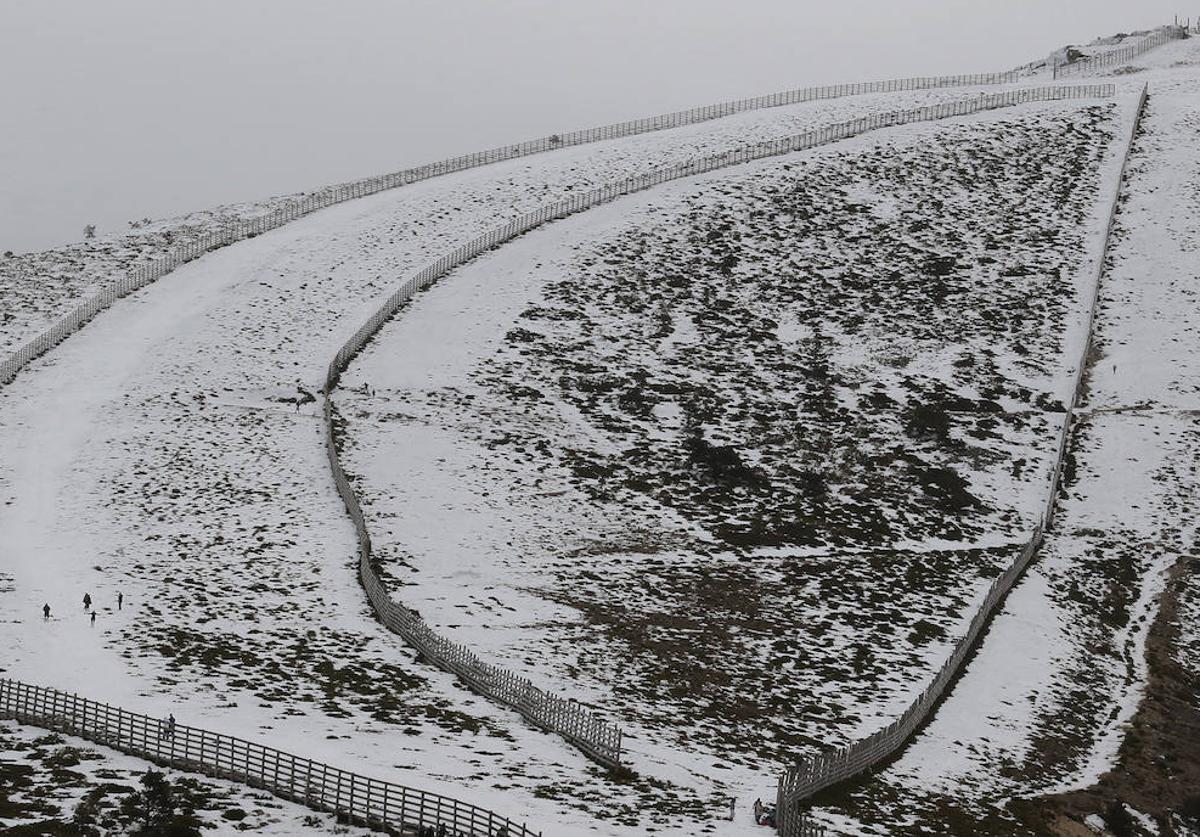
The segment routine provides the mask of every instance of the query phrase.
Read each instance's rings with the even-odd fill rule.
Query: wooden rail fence
[[[315,810],[329,812],[353,823],[396,834],[412,835],[423,829],[444,827],[455,837],[495,837],[503,828],[510,837],[541,837],[539,833],[488,810],[441,795],[363,776],[249,741],[185,725],[169,726],[165,721],[55,690],[6,679],[0,681],[0,717],[77,736],[163,765],[247,784]]]

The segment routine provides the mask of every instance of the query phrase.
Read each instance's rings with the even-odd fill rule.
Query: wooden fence
[[[1137,105],[1133,128],[1125,147],[1117,188],[1110,205],[1087,322],[1087,335],[1076,373],[1071,403],[1066,409],[1049,483],[1049,492],[1042,520],[1006,572],[994,580],[982,604],[972,619],[967,631],[932,681],[897,720],[866,738],[838,750],[802,760],[784,771],[777,788],[777,831],[787,837],[807,837],[809,824],[804,814],[804,802],[819,791],[851,778],[893,757],[925,721],[964,662],[973,651],[982,632],[1041,544],[1045,532],[1053,522],[1074,413],[1082,397],[1091,342],[1091,331],[1098,303],[1099,283],[1120,197],[1120,186],[1127,170],[1130,152],[1147,102],[1147,89],[1143,87]]]
[[[1088,74],[1107,67],[1121,64],[1167,42],[1188,37],[1187,28],[1177,25],[1163,26],[1136,43],[1126,47],[1068,63],[1052,65],[1052,73],[1055,78]]]
[[[0,362],[0,385],[10,382],[20,369],[58,344],[116,301],[205,253],[270,230],[322,208],[408,184],[480,166],[562,148],[694,124],[752,110],[857,95],[998,84],[1016,81],[1016,72],[910,78],[797,89],[560,134],[486,150],[388,174],[330,186],[298,198],[269,213],[232,224],[169,250],[164,256],[133,269],[85,301]]]
[[[466,648],[437,635],[415,612],[392,599],[371,565],[372,543],[358,497],[340,464],[332,393],[340,376],[353,358],[414,294],[471,259],[538,226],[663,183],[757,160],[806,149],[885,127],[946,118],[1035,101],[1113,96],[1113,85],[1030,88],[974,97],[960,101],[863,117],[794,136],[759,143],[613,183],[538,209],[465,243],[410,277],[393,293],[341,348],[329,366],[323,390],[327,453],[335,482],[359,537],[359,576],[381,621],[424,654],[431,663],[454,673],[470,688],[518,711],[535,725],[558,734],[598,762],[610,767],[621,763],[621,730],[574,702],[543,691],[526,678],[485,663]]]
[[[413,835],[421,828],[445,828],[456,837],[493,837],[504,828],[511,837],[540,837],[540,833],[485,809],[449,797],[364,776],[235,737],[181,724],[170,726],[167,722],[56,690],[0,679],[0,717],[70,734],[164,765],[250,785],[315,810],[330,812],[347,821],[396,834]]]

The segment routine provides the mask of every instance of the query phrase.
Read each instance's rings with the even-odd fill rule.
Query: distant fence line
[[[5,679],[0,681],[0,717],[77,736],[163,765],[247,784],[315,810],[328,812],[369,828],[413,835],[419,828],[437,829],[443,826],[455,837],[494,837],[503,827],[511,837],[540,837],[540,833],[488,810],[441,795],[363,776],[249,741],[180,724],[170,728],[164,721],[56,690]]]
[[[1054,78],[1085,74],[1125,62],[1167,42],[1188,37],[1187,28],[1177,25],[1170,25],[1161,27],[1136,43],[1126,47],[1064,64],[1056,64],[1052,66],[1052,73]]]
[[[612,183],[538,209],[463,244],[415,274],[393,293],[341,348],[329,366],[323,392],[327,451],[334,480],[358,535],[360,577],[375,610],[387,626],[421,651],[430,662],[456,674],[470,688],[514,709],[540,727],[557,733],[601,764],[616,766],[621,759],[621,730],[569,700],[541,691],[528,679],[483,662],[468,649],[437,635],[414,611],[392,600],[373,568],[371,539],[359,500],[339,460],[335,416],[331,396],[342,372],[380,328],[418,291],[474,257],[543,224],[667,182],[757,160],[807,149],[884,127],[958,116],[1030,102],[1114,95],[1113,84],[1029,88],[907,110],[867,116],[789,137],[758,143]]]
[[[1149,98],[1148,85],[1144,85],[1139,96],[1133,125],[1121,165],[1116,193],[1110,206],[1102,240],[1087,320],[1084,347],[1076,373],[1071,402],[1067,407],[1059,442],[1050,495],[1047,502],[1044,518],[1046,529],[1052,529],[1067,451],[1074,422],[1074,414],[1083,399],[1093,338],[1093,326],[1099,304],[1100,283],[1105,269],[1105,259],[1118,211],[1121,186],[1125,178],[1133,145]]]
[[[970,653],[998,607],[1035,554],[1054,518],[1073,415],[1083,393],[1094,318],[1098,303],[1100,278],[1131,150],[1147,100],[1147,89],[1143,87],[1138,102],[1132,131],[1125,147],[1115,192],[1110,205],[1087,322],[1087,333],[1074,384],[1071,404],[1066,409],[1049,483],[1049,494],[1042,519],[1009,568],[993,582],[982,604],[972,619],[967,631],[932,681],[897,720],[869,736],[830,753],[820,754],[785,770],[778,783],[777,796],[778,832],[786,837],[809,837],[811,825],[804,815],[803,803],[817,792],[849,779],[895,755],[926,719]]]
[[[1018,80],[1015,71],[985,74],[910,78],[804,88],[733,101],[545,137],[464,155],[383,175],[332,185],[295,199],[269,213],[229,225],[171,249],[164,256],[125,273],[120,279],[92,296],[0,362],[0,385],[10,382],[21,368],[57,345],[115,301],[147,285],[185,263],[215,249],[264,233],[319,209],[427,179],[485,165],[562,148],[694,124],[753,110],[856,95],[1000,84]]]

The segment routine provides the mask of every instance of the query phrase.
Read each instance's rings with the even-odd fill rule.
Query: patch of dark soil
[[[1117,766],[1092,787],[1082,791],[1012,803],[1022,820],[1040,833],[1059,835],[1071,834],[1067,823],[1081,823],[1090,813],[1101,816],[1113,827],[1124,804],[1152,817],[1164,835],[1177,835],[1179,823],[1200,830],[1200,678],[1177,660],[1174,651],[1180,640],[1179,597],[1187,574],[1200,572],[1200,559],[1186,555],[1170,571],[1157,616],[1149,632],[1146,651],[1150,674],[1144,699],[1133,718],[1118,754]]]

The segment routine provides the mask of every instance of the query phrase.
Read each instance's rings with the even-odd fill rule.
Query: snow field
[[[537,202],[513,213],[517,214],[563,196],[559,191],[595,186],[642,170],[641,164],[669,165],[757,141],[785,136],[862,115],[960,99],[978,92],[995,92],[1004,86],[991,86],[891,93],[819,101],[749,112],[677,129],[570,148],[451,175],[454,183],[479,172],[492,189],[463,202],[468,206],[453,206],[445,211],[457,215],[481,198],[500,201],[496,214],[505,211],[510,186]],[[0,259],[0,353],[9,353],[38,334],[88,296],[110,283],[114,277],[165,253],[174,246],[192,241],[225,227],[269,214],[296,196],[281,196],[258,202],[231,205],[159,221],[143,220],[126,235],[107,235],[51,251],[18,254]],[[534,173],[533,181],[504,180],[499,171]],[[555,177],[541,177],[548,169],[559,169],[566,182],[555,183]]]
[[[517,214],[579,189],[695,153],[807,128],[860,111],[863,103],[827,102],[790,112],[745,115],[709,133],[710,125],[477,170],[338,206],[186,265],[107,312],[0,392],[0,527],[15,534],[0,544],[8,591],[0,595],[0,615],[10,627],[11,645],[3,663],[7,675],[152,712],[171,705],[178,716],[247,737],[287,743],[297,753],[358,767],[365,773],[462,796],[515,818],[551,822],[564,834],[633,825],[649,793],[667,803],[684,831],[719,831],[730,793],[726,782],[671,767],[671,786],[646,777],[616,785],[563,744],[455,687],[450,678],[413,664],[412,654],[371,619],[354,576],[352,533],[326,471],[317,419],[305,398],[314,391],[334,350],[400,277],[496,223],[497,215]],[[102,606],[94,630],[76,603],[87,590]],[[904,103],[890,96],[875,98],[887,110]],[[117,591],[126,594],[126,609],[112,611]],[[39,618],[44,601],[55,611],[49,624]]]
[[[236,204],[157,221],[148,219],[134,220],[128,233],[106,235],[48,251],[16,254],[0,258],[0,356],[5,356],[34,337],[95,292],[113,283],[118,276],[166,254],[172,247],[196,240],[232,225],[265,215],[288,202],[294,196],[281,196],[260,202]]]
[[[743,785],[715,776],[695,776],[689,764],[662,765],[674,783],[614,786],[567,748],[456,688],[449,678],[413,664],[409,653],[370,620],[353,577],[351,535],[322,467],[316,418],[292,404],[300,386],[313,389],[332,350],[399,277],[504,217],[641,168],[861,115],[873,102],[859,99],[744,115],[730,120],[481,170],[338,207],[190,265],[101,318],[36,366],[38,372],[1,393],[0,527],[22,535],[0,546],[12,589],[0,595],[0,616],[13,626],[14,645],[3,663],[11,675],[157,711],[167,700],[182,713],[239,734],[301,743],[308,753],[437,790],[468,789],[474,801],[569,834],[634,829],[650,795],[669,807],[675,833],[733,833],[712,821],[730,788],[743,795],[761,787],[758,771]],[[23,313],[2,326],[31,335],[89,280],[71,283],[46,307],[24,277],[5,284],[4,300],[21,295]],[[74,609],[83,589],[106,604],[94,632]],[[34,615],[44,600],[53,600],[57,618],[47,625]],[[962,96],[958,90],[914,97],[913,105]],[[901,97],[877,97],[881,111],[907,106]],[[110,611],[117,589],[126,592],[129,611]],[[132,258],[118,251],[106,265]]]
[[[170,705],[178,717],[256,740],[286,744],[291,751],[411,785],[447,790],[519,819],[536,819],[537,811],[509,782],[543,787],[594,781],[595,773],[568,746],[523,725],[456,687],[451,677],[414,665],[411,653],[372,620],[353,571],[353,537],[330,485],[317,418],[272,399],[295,389],[253,394],[204,390],[202,365],[214,352],[179,346],[182,330],[172,312],[190,312],[197,330],[213,313],[196,314],[240,280],[232,248],[207,260],[208,277],[182,271],[130,301],[143,309],[132,317],[102,317],[54,353],[37,374],[4,389],[4,464],[16,476],[6,488],[5,531],[22,533],[2,546],[13,589],[0,600],[12,645],[3,662],[7,674],[154,713]],[[89,590],[101,611],[91,627],[77,602]],[[53,602],[54,618],[41,622],[41,602]],[[71,406],[47,417],[41,407],[58,402]],[[558,806],[548,806],[541,818],[562,821]],[[248,351],[207,334],[210,345]],[[125,592],[125,609],[114,611],[117,590]],[[41,451],[55,451],[62,460],[47,462]]]
[[[635,766],[734,777],[751,797],[770,790],[779,761],[808,748],[867,734],[897,713],[942,660],[993,576],[1012,559],[1003,548],[971,550],[1024,538],[1034,522],[1057,424],[1041,412],[1064,394],[1061,334],[1081,322],[1088,233],[1098,225],[1100,176],[1113,179],[1111,107],[1048,107],[864,137],[826,150],[658,190],[538,230],[451,275],[401,313],[343,376],[338,402],[348,423],[344,464],[357,478],[380,560],[399,596],[441,630],[478,648],[482,656],[620,711]],[[954,430],[914,446],[937,463],[984,469],[967,487],[986,499],[942,529],[946,497],[910,489],[879,498],[894,481],[882,479],[862,494],[895,515],[853,518],[855,503],[831,491],[832,518],[852,520],[841,530],[782,528],[769,514],[787,504],[757,486],[799,482],[788,461],[818,458],[772,428],[771,410],[798,397],[797,420],[839,432],[824,450],[905,442],[903,410],[973,346],[987,364],[956,379]],[[813,321],[825,332],[833,400],[790,379],[812,367]],[[680,460],[695,408],[712,411],[691,422],[715,466]],[[853,391],[878,374],[883,398],[862,404]],[[993,228],[976,217],[1011,219],[1016,202],[1020,228]],[[834,489],[860,479],[851,456]],[[1063,190],[1032,191],[1029,184],[1058,176]],[[885,269],[893,284],[873,289],[867,277]],[[1007,311],[1019,298],[1030,324]],[[1005,311],[987,310],[998,287]],[[1021,351],[989,349],[1010,338]],[[834,421],[816,405],[837,402]],[[956,258],[932,249],[953,242]],[[853,263],[850,277],[830,268]]]
[[[1022,582],[1014,589],[976,657],[931,724],[896,762],[874,781],[849,792],[843,804],[815,811],[818,821],[857,823],[841,833],[891,834],[896,816],[923,823],[952,821],[958,815],[979,834],[1022,834],[1006,807],[1007,800],[1087,785],[1112,762],[1124,723],[1136,707],[1144,671],[1144,635],[1154,617],[1162,572],[1194,543],[1195,527],[1180,524],[1180,510],[1196,499],[1195,462],[1200,435],[1195,420],[1149,415],[1131,415],[1094,420],[1076,432],[1077,469],[1058,523]],[[1131,507],[1139,519],[1130,521]]]

